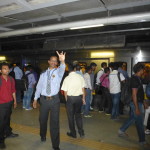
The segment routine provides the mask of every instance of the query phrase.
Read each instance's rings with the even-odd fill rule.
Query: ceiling
[[[149,37],[150,25],[150,0],[0,0],[0,42],[3,43],[10,41],[24,40],[41,38],[58,36],[77,35],[97,33],[125,33],[129,35],[132,33],[132,37],[135,36],[135,37],[139,36],[144,34]],[[87,25],[91,22],[97,22],[93,19],[104,22],[104,26],[95,28],[85,29],[73,31],[69,29],[69,25],[75,25],[75,23],[79,24],[87,21]],[[41,30],[42,27],[49,27],[48,30]],[[124,22],[124,17],[127,17],[128,20]],[[137,16],[139,20],[134,20]],[[111,19],[111,23],[108,23],[109,19]],[[63,25],[67,25],[66,29]],[[36,32],[31,32],[34,30]],[[144,16],[146,13],[146,17]],[[7,32],[7,36],[5,35]]]

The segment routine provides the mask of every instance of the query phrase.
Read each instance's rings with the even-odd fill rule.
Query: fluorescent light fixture
[[[38,4],[50,2],[55,1],[53,0],[25,0],[31,4]]]
[[[108,52],[91,52],[91,58],[103,58],[114,57],[115,53],[114,55],[114,52],[110,52],[106,51]]]
[[[74,27],[70,28],[71,30],[82,29],[87,28],[100,27],[104,26],[104,24],[99,24],[97,25],[90,25],[86,26]]]
[[[137,57],[138,61],[142,61],[142,57],[143,57],[141,49],[137,55]]]
[[[6,60],[6,57],[4,56],[0,56],[0,61],[5,60]]]

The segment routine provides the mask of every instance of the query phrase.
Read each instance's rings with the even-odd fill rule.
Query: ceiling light
[[[12,3],[12,4],[1,6],[0,7],[0,13],[14,10],[21,8],[22,7],[16,4],[17,3]]]
[[[91,25],[85,26],[75,27],[69,28],[72,30],[79,29],[90,28],[97,27],[101,27],[105,25],[103,24],[100,24],[96,25]]]
[[[0,56],[0,61],[6,60],[6,57],[4,56]]]
[[[114,52],[110,52],[106,51],[108,52],[92,52],[91,54],[91,58],[105,58],[114,57]]]
[[[39,4],[49,2],[55,1],[53,0],[25,0],[31,4]]]

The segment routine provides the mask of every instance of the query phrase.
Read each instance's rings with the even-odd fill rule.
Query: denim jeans
[[[86,89],[86,97],[85,98],[86,102],[85,106],[84,115],[89,115],[90,106],[91,96],[91,90],[90,89]]]
[[[113,94],[111,92],[112,102],[112,110],[111,117],[112,119],[116,119],[119,115],[119,110],[120,96],[120,91],[119,93]]]
[[[30,109],[31,99],[33,92],[33,88],[28,88],[28,90],[26,91],[24,91],[23,106],[25,109]]]
[[[129,127],[130,126],[135,122],[137,131],[139,138],[139,142],[145,142],[145,135],[144,131],[143,118],[142,109],[143,111],[143,105],[142,103],[138,103],[139,108],[141,113],[140,115],[136,115],[135,112],[135,106],[132,101],[130,104],[131,111],[130,112],[130,116],[128,120],[124,123],[120,129],[122,132],[125,132]]]

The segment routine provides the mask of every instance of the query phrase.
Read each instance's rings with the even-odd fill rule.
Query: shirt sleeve
[[[84,87],[86,86],[85,81],[83,77],[81,78],[81,82],[82,86],[81,84],[82,88],[86,88]]]
[[[122,73],[120,73],[120,77],[121,81],[125,80],[125,78]]]
[[[103,74],[103,71],[101,69],[97,74],[96,82],[99,84],[100,82],[100,78]]]
[[[40,96],[42,90],[43,78],[43,74],[41,74],[37,85],[36,88],[36,90],[34,100],[37,100]]]
[[[60,64],[60,66],[58,68],[58,74],[60,78],[62,78],[64,74],[66,65],[64,64]]]
[[[15,82],[15,81],[11,76],[11,79],[9,80],[13,80],[9,82],[12,82],[11,87],[12,93],[16,93]]]

